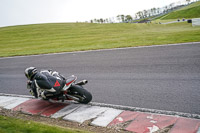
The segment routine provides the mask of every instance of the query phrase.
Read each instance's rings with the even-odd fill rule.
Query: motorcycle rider
[[[30,93],[37,98],[40,97],[41,97],[45,100],[49,100],[47,99],[52,98],[59,95],[61,90],[65,85],[66,80],[65,79],[62,75],[55,71],[49,70],[43,70],[39,72],[38,71],[35,67],[29,67],[25,69],[25,75],[27,78],[28,79],[27,84],[27,89],[30,89]],[[41,91],[42,89],[42,92],[38,92]]]

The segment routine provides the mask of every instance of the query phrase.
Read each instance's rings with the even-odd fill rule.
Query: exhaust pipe
[[[68,94],[66,94],[67,97],[75,101],[79,101],[79,98],[73,96]]]
[[[87,80],[84,80],[80,81],[74,85],[82,85],[80,86],[87,84],[89,82]]]

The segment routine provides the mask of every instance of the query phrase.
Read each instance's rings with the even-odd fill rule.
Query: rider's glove
[[[30,81],[27,81],[27,89],[31,89],[31,87],[32,81],[28,80]]]
[[[34,96],[33,90],[32,89],[29,91],[32,96]]]

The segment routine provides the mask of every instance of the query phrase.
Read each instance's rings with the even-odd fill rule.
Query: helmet
[[[37,73],[37,69],[34,67],[29,67],[25,69],[25,75],[27,78],[28,79],[32,79],[35,74]]]

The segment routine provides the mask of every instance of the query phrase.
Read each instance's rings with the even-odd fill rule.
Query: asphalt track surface
[[[0,58],[0,93],[28,95],[29,93],[26,87],[26,79],[24,75],[24,71],[26,67],[33,66],[37,67],[39,69],[50,69],[57,70],[65,76],[76,75],[79,80],[86,79],[90,81],[85,87],[92,93],[94,102],[113,104],[127,106],[162,110],[173,111],[196,114],[200,114],[200,43],[196,43],[194,44],[168,45],[160,46],[132,48],[104,50],[81,52],[75,52],[58,54],[54,54],[34,56],[29,56],[9,58]]]

